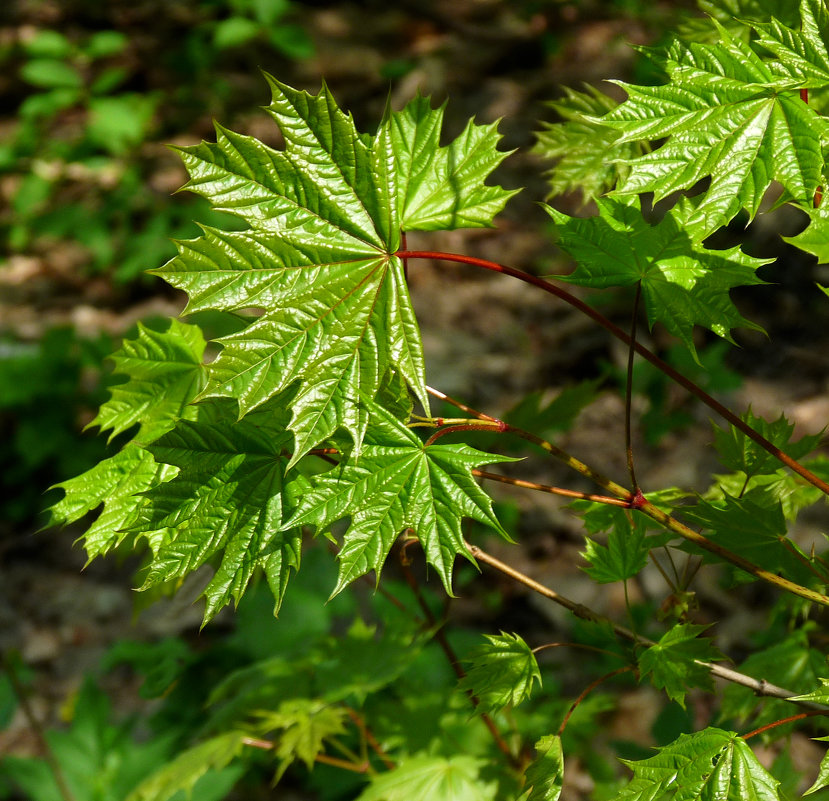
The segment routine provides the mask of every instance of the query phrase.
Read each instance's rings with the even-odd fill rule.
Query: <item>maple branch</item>
[[[361,716],[353,709],[349,707],[347,710],[349,716],[360,731],[363,737],[387,769],[391,770],[395,768],[395,763],[391,761],[385,751],[379,743]]]
[[[485,479],[543,492],[576,499],[591,501],[608,505],[630,508],[630,504],[627,500],[589,493],[582,492],[505,476],[478,469],[472,469],[472,475]]]
[[[582,475],[589,478],[612,494],[625,501],[628,508],[637,509],[669,530],[749,574],[788,592],[824,606],[829,606],[829,597],[787,579],[759,566],[742,556],[729,550],[666,513],[647,500],[640,489],[633,493],[551,443],[535,435],[487,415],[485,419],[499,423],[498,429],[511,433],[535,444]],[[454,402],[447,396],[428,387],[430,393],[448,402]],[[466,412],[475,415],[476,411],[466,406]]]
[[[630,347],[674,381],[691,393],[761,447],[825,494],[829,495],[829,483],[824,481],[772,443],[730,410],[697,385],[640,343],[633,341],[627,333],[596,310],[567,291],[546,280],[514,268],[494,262],[464,255],[437,251],[401,251],[394,254],[403,259],[421,259],[440,260],[466,264],[511,276],[552,294],[580,311]]]
[[[658,643],[638,634],[589,608],[584,605],[567,598],[486,552],[478,546],[465,542],[466,546],[474,558],[486,564],[541,595],[566,608],[579,618],[609,625],[617,635],[640,646],[651,647]],[[782,699],[811,710],[829,712],[829,708],[813,702],[793,700],[796,693],[763,680],[759,680],[718,664],[695,659],[694,663],[708,670],[712,676],[749,688],[757,695]]]

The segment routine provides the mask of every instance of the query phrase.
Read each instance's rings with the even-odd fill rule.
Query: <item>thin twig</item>
[[[494,418],[486,417],[497,425],[498,429],[513,434],[534,444],[619,498],[626,501],[628,508],[637,509],[669,530],[749,574],[794,594],[825,606],[829,606],[829,597],[794,582],[756,565],[742,556],[727,549],[664,512],[646,499],[640,490],[634,493],[585,464],[557,446],[533,434]],[[446,395],[430,388],[429,392],[451,403],[457,403]],[[471,407],[464,407],[467,412],[479,416]]]
[[[466,543],[468,549],[473,558],[486,564],[527,587],[567,609],[580,618],[609,625],[617,635],[639,646],[652,647],[656,642],[636,633],[587,607],[565,597],[484,551],[478,546]],[[694,659],[695,664],[705,668],[715,677],[749,688],[758,695],[779,698],[811,710],[829,711],[826,706],[812,702],[792,700],[796,693],[763,680],[759,680],[718,664]]]
[[[572,704],[561,723],[557,735],[561,736],[570,718],[575,710],[589,693],[599,685],[605,681],[615,676],[623,673],[632,671],[633,667],[628,665],[617,669],[605,674],[589,684]]]
[[[472,473],[476,477],[508,484],[519,487],[575,499],[584,500],[610,505],[629,508],[629,501],[617,498],[572,490],[509,477],[473,468]]]
[[[75,801],[75,797],[67,783],[65,776],[56,756],[45,735],[44,729],[34,712],[30,703],[26,689],[23,685],[11,660],[7,655],[1,655],[0,660],[0,666],[8,677],[13,693],[17,700],[33,734],[41,747],[44,759],[52,773],[59,792],[64,801]]]
[[[746,740],[764,732],[785,724],[810,717],[817,716],[824,716],[829,715],[829,710],[825,709],[819,709],[800,713],[762,726],[746,734],[742,735],[742,739]]]

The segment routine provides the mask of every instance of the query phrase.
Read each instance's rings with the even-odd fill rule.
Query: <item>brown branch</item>
[[[589,693],[603,682],[617,675],[627,672],[633,671],[633,666],[625,666],[605,674],[589,684],[572,704],[561,723],[557,735],[561,736],[570,718],[575,710]]]
[[[509,477],[473,468],[472,474],[477,477],[525,488],[570,498],[623,507],[630,508],[630,504],[627,500],[567,489]]]
[[[480,547],[465,543],[473,558],[486,564],[541,595],[564,607],[580,618],[608,624],[617,635],[639,646],[652,647],[656,642],[640,635],[583,605],[565,597],[484,551]],[[758,695],[778,698],[789,701],[810,710],[820,710],[829,712],[829,708],[812,702],[791,700],[796,693],[763,680],[759,680],[718,664],[694,659],[694,663],[708,670],[712,676],[749,688]]]

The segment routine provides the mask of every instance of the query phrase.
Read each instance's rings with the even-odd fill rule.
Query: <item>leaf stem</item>
[[[386,768],[390,770],[395,769],[395,763],[391,761],[386,753],[364,721],[362,717],[352,708],[347,708],[347,712],[349,716],[360,731],[364,739],[383,763]]]
[[[452,669],[460,681],[467,676],[466,672],[446,636],[443,626],[438,623],[426,601],[414,576],[409,566],[409,561],[402,550],[400,562],[405,579],[415,596],[428,623],[434,630],[434,639],[444,653]],[[490,733],[498,750],[504,754],[513,768],[517,769],[521,768],[521,762],[511,750],[492,719],[487,713],[481,712],[480,718]],[[480,703],[479,699],[471,690],[468,694],[473,707],[477,708]]]
[[[604,504],[629,508],[630,504],[627,500],[606,496],[582,492],[505,476],[473,468],[472,474],[483,479],[496,481],[524,488],[576,499],[585,500]]]
[[[570,718],[575,710],[591,691],[605,681],[613,677],[622,673],[633,671],[633,667],[629,665],[617,669],[605,674],[589,684],[576,699],[571,706],[565,716],[556,735],[561,736]]]
[[[635,473],[631,426],[632,412],[632,395],[633,373],[638,315],[642,289],[641,280],[636,283],[636,292],[631,316],[630,339],[628,350],[628,355],[626,377],[625,404],[625,445],[628,471],[634,493],[639,492],[639,485]]]
[[[437,431],[428,438],[424,444],[424,447],[428,447],[434,444],[439,438],[448,434],[464,431],[490,431],[494,430],[499,431],[504,431],[506,424],[500,421],[483,421],[446,426]]]
[[[638,342],[633,342],[632,346],[636,352],[746,435],[761,447],[821,491],[829,496],[829,484],[821,479],[777,447],[725,406],[716,400],[698,385],[680,373]],[[403,259],[415,258],[447,261],[471,265],[511,276],[543,290],[563,300],[589,317],[627,345],[631,345],[631,339],[629,335],[599,312],[567,291],[545,280],[511,267],[475,257],[437,251],[401,251],[394,254]]]
[[[818,709],[804,712],[764,725],[746,734],[742,735],[742,739],[746,740],[764,732],[785,724],[810,717],[817,716],[824,716],[829,715],[829,710],[825,709]]]

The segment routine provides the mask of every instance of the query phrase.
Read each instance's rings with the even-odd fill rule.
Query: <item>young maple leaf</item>
[[[241,217],[250,228],[231,233],[205,227],[203,237],[179,244],[179,254],[156,273],[189,294],[187,311],[261,309],[261,315],[244,330],[220,340],[223,350],[209,369],[208,385],[201,395],[235,397],[242,416],[289,386],[298,383],[289,426],[295,435],[294,460],[343,427],[359,447],[369,421],[360,397],[374,398],[388,370],[397,370],[428,409],[421,340],[406,285],[402,262],[396,256],[402,231],[488,226],[512,193],[483,182],[507,154],[498,151],[495,125],[470,125],[453,143],[441,148],[439,141],[444,109],[432,109],[428,100],[417,96],[402,111],[388,113],[374,136],[358,133],[351,116],[341,112],[325,85],[316,96],[297,91],[266,75],[274,96],[267,110],[281,128],[285,150],[275,151],[253,138],[217,127],[217,141],[179,150],[191,178],[185,187],[208,198],[215,208]]]
[[[762,766],[747,743],[735,733],[710,727],[700,732],[682,735],[670,745],[660,748],[655,756],[639,761],[621,760],[634,771],[634,777],[626,787],[615,797],[616,801],[690,801],[715,798],[724,801],[743,801],[748,798],[757,801],[779,801],[778,782]]]
[[[304,493],[292,518],[285,523],[286,528],[313,524],[319,532],[346,516],[352,521],[343,537],[343,545],[338,555],[340,566],[335,594],[357,578],[373,569],[378,575],[397,536],[410,527],[423,547],[427,561],[435,567],[449,594],[454,556],[461,554],[472,560],[464,543],[460,527],[462,517],[470,517],[495,530],[505,538],[509,538],[494,514],[490,499],[472,478],[471,470],[485,464],[516,460],[508,457],[487,454],[464,445],[424,444],[415,434],[383,408],[366,401],[372,419],[359,458],[310,479],[314,489]]]
[[[601,123],[621,133],[618,143],[668,138],[658,149],[628,162],[631,172],[615,192],[625,195],[653,191],[657,200],[677,190],[688,189],[705,177],[712,179],[689,222],[699,223],[702,237],[728,222],[743,208],[753,218],[771,181],[778,180],[793,199],[805,206],[810,204],[819,185],[824,162],[821,142],[829,133],[829,124],[792,90],[806,85],[793,80],[791,72],[782,75],[779,66],[766,63],[748,44],[733,36],[713,19],[721,40],[713,44],[673,42],[666,52],[664,65],[671,82],[661,86],[637,86],[621,83],[629,99],[600,119]],[[793,45],[783,34],[789,30],[778,24],[765,32],[764,46],[773,46],[773,33]]]
[[[696,211],[692,201],[684,199],[657,224],[651,225],[642,217],[638,197],[611,197],[597,200],[599,216],[586,218],[570,217],[550,207],[544,206],[556,223],[559,246],[579,262],[578,269],[561,280],[596,288],[633,285],[640,281],[649,323],[662,322],[671,333],[680,338],[692,353],[696,354],[693,338],[693,325],[703,326],[731,342],[731,328],[741,326],[762,330],[741,316],[728,295],[733,287],[764,283],[755,274],[756,269],[769,261],[748,256],[737,247],[724,250],[710,250],[701,244],[701,222],[695,221]]]

